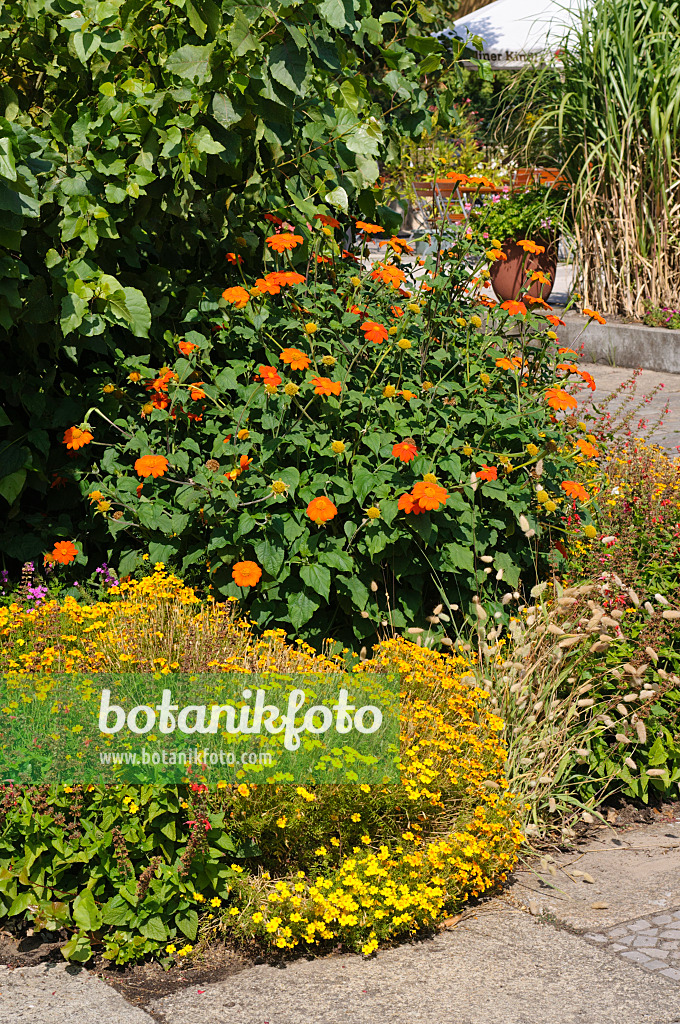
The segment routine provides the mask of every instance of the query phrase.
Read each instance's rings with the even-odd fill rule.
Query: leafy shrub
[[[536,563],[517,520],[524,516],[535,532],[558,511],[574,464],[563,453],[563,432],[554,410],[575,408],[576,400],[561,386],[580,372],[573,363],[560,363],[550,322],[514,302],[488,312],[468,299],[466,259],[486,258],[466,239],[439,259],[429,258],[411,283],[394,255],[365,269],[332,238],[332,224],[309,234],[273,233],[269,249],[304,255],[303,275],[283,257],[253,285],[244,277],[223,292],[229,308],[218,317],[201,317],[193,330],[175,338],[175,357],[170,365],[156,368],[148,355],[127,358],[104,386],[105,394],[63,438],[75,451],[79,475],[89,483],[93,529],[103,521],[112,537],[112,558],[124,576],[141,564],[142,550],[199,581],[207,569],[216,594],[241,598],[259,626],[289,624],[308,639],[372,637],[383,623],[399,629],[422,625],[435,605],[468,605],[472,595],[500,581],[513,590],[523,577],[535,583]],[[542,534],[538,571],[550,540]],[[395,238],[387,246],[397,253],[405,245]]]
[[[663,327],[673,329],[680,329],[680,311],[674,309],[655,307],[646,310],[641,320],[645,325],[653,327]]]
[[[374,659],[355,666],[362,672],[397,671],[403,688],[401,782],[391,786],[282,786],[255,784],[244,770],[242,781],[209,789],[198,779],[179,786],[4,787],[0,799],[0,914],[39,931],[65,929],[72,934],[63,950],[68,959],[87,960],[95,948],[118,964],[154,953],[163,959],[190,954],[195,944],[218,932],[260,940],[280,948],[339,941],[370,954],[382,938],[396,938],[429,927],[468,898],[501,882],[513,864],[521,837],[503,769],[506,754],[499,740],[503,722],[490,711],[486,692],[474,686],[467,659],[437,654],[400,639],[377,647]],[[316,655],[303,644],[286,646],[279,631],[255,639],[248,624],[218,606],[202,604],[177,579],[158,570],[108,601],[89,606],[68,599],[27,611],[16,605],[0,610],[3,670],[18,671],[25,687],[51,671],[141,668],[200,670],[209,661],[245,671],[336,670],[339,662]]]

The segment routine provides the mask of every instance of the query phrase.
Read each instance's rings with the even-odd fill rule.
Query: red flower
[[[420,504],[418,500],[414,498],[412,493],[408,492],[400,496],[398,503],[398,509],[410,514],[415,514],[415,515],[423,513],[425,510]]]
[[[193,351],[197,346],[196,344],[188,341],[180,341],[178,347],[180,353],[185,356],[190,356]]]
[[[248,290],[241,286],[234,286],[224,290],[221,297],[228,303],[233,304],[238,308],[243,308],[248,303],[250,296]]]
[[[271,279],[272,275],[268,275],[267,278],[260,278],[255,281],[255,286],[261,294],[266,294],[275,295],[280,293],[280,284],[276,281]]]
[[[412,490],[412,497],[418,501],[422,509],[431,510],[437,510],[440,504],[445,504],[448,497],[448,492],[440,485],[433,481],[423,480],[415,484]]]
[[[312,499],[308,505],[306,511],[309,518],[314,522],[318,524],[322,524],[331,519],[337,514],[337,508],[326,496],[322,496]]]
[[[71,541],[60,541],[55,543],[53,551],[49,557],[53,561],[66,565],[74,561],[78,553],[77,547]]]
[[[394,445],[392,451],[392,456],[405,463],[410,461],[415,458],[418,453],[415,443],[412,440],[408,439]]]
[[[339,381],[333,381],[329,378],[316,376],[311,378],[311,382],[314,386],[315,394],[325,396],[336,395],[340,395],[342,386]]]
[[[340,227],[340,222],[331,216],[320,214],[315,215],[315,219],[317,219],[325,226],[336,228]]]
[[[545,395],[548,405],[557,410],[567,410],[572,408],[576,408],[578,403],[574,397],[565,392],[560,388],[550,388],[546,391]]]
[[[255,375],[261,378],[265,384],[272,384],[277,386],[281,383],[282,379],[279,374],[276,367],[260,365],[258,374]]]
[[[378,345],[388,338],[388,331],[384,325],[368,320],[360,327],[365,333],[365,340]]]
[[[243,258],[239,255],[233,252],[229,252],[225,254],[225,259],[230,263],[234,264],[238,264],[243,263]]]
[[[481,470],[477,470],[475,474],[478,480],[487,481],[494,481],[498,479],[497,467],[493,466],[489,466],[485,464]]]
[[[527,313],[526,305],[522,302],[514,300],[508,300],[503,302],[500,308],[507,311],[512,315],[523,315]]]
[[[283,224],[282,219],[275,215],[271,213],[267,213],[264,215],[264,219],[272,223],[279,225],[279,226]]]
[[[304,241],[303,237],[291,232],[282,232],[282,233],[274,235],[267,239],[266,243],[274,252],[281,253],[290,250],[303,243]]]
[[[356,228],[363,231],[367,234],[382,233],[384,229],[380,226],[374,224],[361,221],[355,221]]]
[[[606,324],[606,319],[602,315],[597,312],[587,308],[584,308],[583,315],[587,316],[602,325]]]
[[[554,326],[564,326],[565,322],[558,317],[554,315],[548,315],[545,319],[549,322]]]

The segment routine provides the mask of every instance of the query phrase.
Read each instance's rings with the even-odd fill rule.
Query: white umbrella
[[[471,36],[480,36],[485,48],[476,54],[477,58],[487,60],[494,66],[501,69],[519,69],[532,60],[541,62],[554,61],[558,63],[559,49],[569,29],[578,20],[579,10],[587,0],[495,0],[497,1],[456,21],[451,29],[444,30],[440,35],[459,38],[465,41]]]

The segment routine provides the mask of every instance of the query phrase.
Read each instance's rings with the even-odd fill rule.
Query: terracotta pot
[[[503,301],[519,299],[525,294],[547,301],[553,289],[557,264],[557,239],[535,239],[537,244],[544,246],[545,252],[538,255],[528,253],[513,241],[506,241],[501,248],[507,257],[507,261],[499,260],[491,264],[490,273],[491,283],[496,296]],[[551,280],[547,285],[535,280],[528,288],[523,286],[528,281],[526,274],[537,270],[542,272]]]

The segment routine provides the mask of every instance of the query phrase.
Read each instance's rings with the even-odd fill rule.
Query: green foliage
[[[647,326],[654,327],[661,327],[669,329],[680,329],[680,312],[674,309],[655,307],[646,310],[642,318],[642,322]]]
[[[78,473],[58,443],[60,432],[98,398],[101,384],[127,356],[151,353],[159,365],[167,360],[166,336],[215,306],[223,281],[224,253],[238,250],[250,265],[260,259],[263,236],[260,214],[270,208],[303,225],[319,211],[346,213],[349,205],[373,219],[380,208],[379,166],[397,152],[401,135],[416,136],[431,126],[433,111],[446,124],[449,93],[430,94],[421,81],[426,68],[430,85],[437,82],[442,49],[424,26],[432,19],[424,7],[377,13],[369,0],[309,0],[255,7],[228,0],[116,0],[28,0],[10,0],[0,10],[0,56],[6,72],[0,91],[0,321],[5,356],[0,415],[0,503],[6,516],[0,550],[12,559],[36,558],[49,536],[72,536],[83,523]],[[90,537],[91,551],[105,539],[95,531]],[[395,215],[383,210],[384,221],[396,226]]]
[[[148,354],[120,361],[114,387],[87,417],[96,442],[79,451],[80,472],[94,490],[94,522],[105,521],[123,574],[133,571],[147,548],[152,561],[171,563],[188,579],[200,579],[207,567],[216,594],[240,598],[259,626],[287,625],[307,639],[372,637],[386,621],[396,629],[425,625],[425,617],[440,603],[467,607],[472,595],[536,582],[536,557],[517,522],[524,514],[538,531],[558,504],[539,511],[535,503],[536,472],[542,472],[541,487],[561,501],[560,483],[571,474],[568,460],[558,452],[563,436],[544,393],[556,383],[556,351],[544,318],[530,314],[520,322],[504,310],[494,312],[485,330],[464,292],[468,278],[466,259],[481,266],[483,251],[464,241],[440,261],[429,258],[411,296],[397,290],[405,275],[396,262],[377,263],[364,272],[326,233],[325,226],[295,248],[310,269],[309,279],[279,286],[276,270],[262,279],[253,294],[238,284],[224,292],[232,304],[228,312],[198,317],[194,329],[175,339],[176,360],[167,368],[154,367]],[[410,512],[408,495],[431,475],[444,497]],[[261,566],[262,578],[251,587],[237,585],[233,567],[243,559]],[[331,507],[327,522],[315,523],[309,504],[317,498]],[[400,459],[393,446],[411,439],[416,457]],[[156,458],[157,478],[146,475],[148,456]],[[524,378],[506,357],[517,351]],[[549,546],[547,531],[540,540],[539,562]]]
[[[524,239],[539,240],[550,240],[558,235],[565,220],[564,211],[567,198],[564,190],[540,186],[519,191],[506,190],[499,195],[487,198],[471,213],[471,223],[477,232],[484,232],[490,238],[495,238],[502,243]]]

